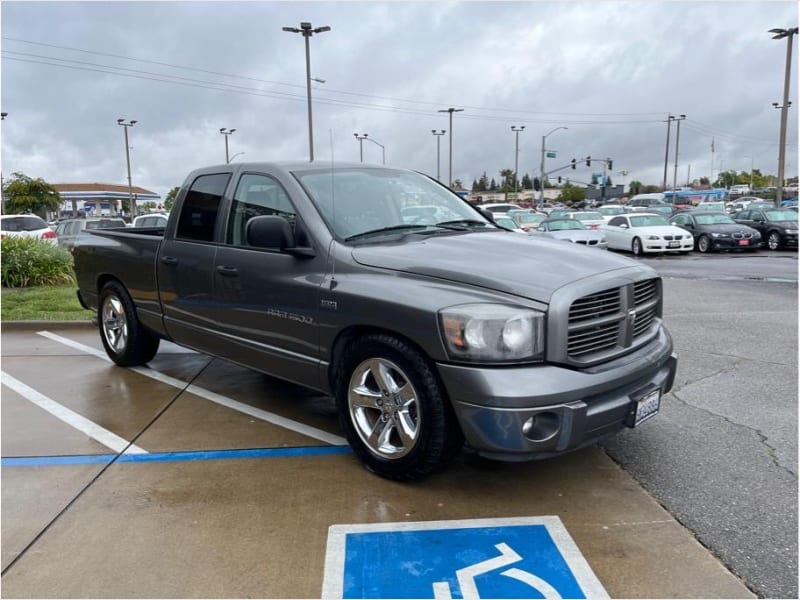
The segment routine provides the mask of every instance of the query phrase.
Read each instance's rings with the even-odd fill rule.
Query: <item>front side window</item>
[[[669,224],[666,219],[660,216],[652,215],[644,215],[640,216],[634,216],[630,217],[631,225],[634,227],[665,226]]]
[[[673,222],[677,225],[685,225],[689,224],[691,219],[686,215],[677,215],[673,218]]]
[[[246,225],[250,219],[257,216],[274,215],[284,217],[294,226],[296,219],[296,212],[283,188],[276,180],[264,175],[246,174],[241,177],[237,186],[227,226],[226,243],[238,246],[248,246],[246,236]]]
[[[618,227],[627,224],[626,218],[622,217],[614,217],[616,218],[612,218],[609,222],[609,226],[613,226]]]
[[[209,242],[213,241],[219,208],[225,190],[231,174],[225,173],[202,175],[195,179],[184,200],[180,213],[176,235],[177,239]]]

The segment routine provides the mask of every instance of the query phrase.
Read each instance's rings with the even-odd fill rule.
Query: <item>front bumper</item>
[[[687,252],[693,250],[694,246],[693,240],[689,239],[690,240],[682,239],[678,247],[669,247],[670,242],[665,240],[642,240],[642,248],[644,252],[654,252],[658,253],[663,252]]]
[[[653,341],[634,352],[603,365],[579,370],[549,364],[507,368],[479,368],[441,364],[437,366],[468,444],[480,454],[494,459],[514,461],[546,458],[580,448],[624,427],[632,399],[658,387],[664,394],[672,388],[677,366],[677,357],[672,351],[672,339],[663,327]]]
[[[716,250],[744,250],[748,249],[759,248],[763,246],[764,242],[762,238],[754,239],[755,238],[741,240],[732,238],[712,238],[712,248]],[[739,244],[740,241],[745,241],[749,243],[743,245]]]

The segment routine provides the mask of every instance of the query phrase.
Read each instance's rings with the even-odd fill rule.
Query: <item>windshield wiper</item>
[[[453,220],[436,223],[435,226],[448,229],[463,230],[468,230],[475,226],[485,227],[489,225],[489,223],[473,219],[456,219],[458,220]],[[460,225],[463,227],[456,227]]]
[[[405,230],[413,230],[426,229],[432,226],[429,225],[413,224],[399,224],[366,231],[352,235],[346,238],[345,241],[351,241],[369,236]]]

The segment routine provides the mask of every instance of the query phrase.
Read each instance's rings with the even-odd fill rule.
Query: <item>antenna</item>
[[[329,128],[329,138],[331,158],[331,220],[335,233],[335,193],[334,170],[334,152],[332,128]],[[336,287],[337,283],[335,277],[335,266],[336,262],[335,255],[335,247],[336,239],[334,233],[329,246],[329,255],[331,259],[331,281],[329,287],[332,291]]]

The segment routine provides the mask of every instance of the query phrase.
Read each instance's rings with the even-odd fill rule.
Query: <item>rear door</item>
[[[214,318],[219,324],[224,342],[217,352],[231,360],[304,385],[317,385],[309,380],[309,373],[316,373],[319,360],[319,315],[320,289],[327,260],[319,250],[314,257],[298,257],[282,251],[249,246],[246,236],[246,224],[253,216],[278,215],[290,223],[301,246],[314,246],[288,194],[277,178],[261,172],[244,172],[239,177],[231,203],[223,238],[215,256],[214,281]]]
[[[191,184],[181,205],[178,217],[167,231],[161,245],[156,263],[158,290],[164,317],[164,325],[168,335],[176,341],[191,347],[212,352],[218,339],[219,324],[216,320],[218,313],[213,306],[214,262],[221,223],[219,216],[225,190],[231,178],[231,171],[198,175]]]

